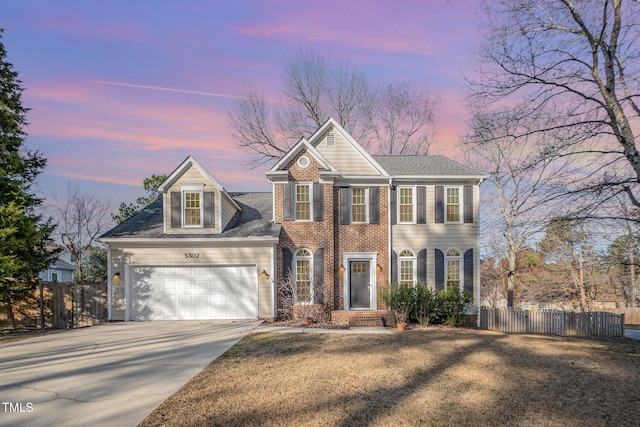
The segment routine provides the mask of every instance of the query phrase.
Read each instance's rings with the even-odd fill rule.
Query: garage
[[[167,320],[254,319],[258,317],[258,304],[257,269],[255,265],[232,265],[228,266],[201,266],[193,267],[177,266],[173,267],[139,266],[131,267],[131,320]]]

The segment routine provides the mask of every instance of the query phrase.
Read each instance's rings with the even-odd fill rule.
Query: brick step
[[[331,311],[331,321],[337,324],[357,327],[358,326],[370,326],[381,327],[395,324],[395,318],[392,312],[385,310],[357,311],[348,311],[340,310],[340,311]]]

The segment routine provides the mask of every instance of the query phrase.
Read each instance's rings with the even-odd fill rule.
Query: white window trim
[[[360,186],[352,186],[349,197],[350,197],[349,206],[350,224],[367,224],[370,222],[369,213],[370,209],[369,188]],[[365,222],[357,221],[353,221],[353,188],[365,188]]]
[[[313,182],[296,182],[293,186],[293,192],[292,196],[293,200],[293,210],[292,215],[294,221],[303,222],[313,222],[314,214],[313,207],[314,203],[313,198]],[[297,219],[297,187],[300,185],[309,185],[309,213],[310,211],[309,219]]]
[[[464,199],[463,201],[464,195],[463,186],[444,186],[444,222],[447,224],[459,224],[463,223],[464,218],[463,217],[463,211]],[[458,195],[459,201],[458,218],[460,219],[457,221],[448,221],[447,216],[448,199],[447,194],[447,190],[451,188],[457,188],[459,193]]]
[[[449,260],[459,260],[459,269],[458,267],[459,273],[459,289],[463,290],[464,283],[463,270],[463,252],[457,248],[453,247],[446,250],[445,253],[444,271],[445,287],[449,286],[448,285],[448,272],[449,268],[448,263]],[[459,256],[449,256],[448,253],[452,250],[458,251]]]
[[[397,224],[416,224],[417,220],[416,215],[417,217],[417,193],[416,186],[397,186]],[[406,189],[408,188],[412,190],[412,221],[401,221],[401,216],[400,212],[401,204],[400,202],[401,198],[401,189]]]
[[[181,184],[181,218],[182,228],[204,228],[204,184],[188,184],[184,183],[186,184]],[[200,225],[186,225],[186,193],[199,193],[200,205]]]
[[[401,261],[412,261],[412,285],[415,286],[417,282],[417,260],[416,251],[409,249],[404,249],[397,253],[401,254],[406,251],[412,252],[412,256],[398,256],[398,284],[402,283],[401,282]]]
[[[57,274],[58,278],[59,279],[55,282],[62,282],[62,272],[59,270],[50,270],[49,273],[49,282],[54,282],[53,277],[54,274]]]
[[[308,301],[298,301],[296,293],[294,293],[294,304],[313,304],[314,286],[314,279],[313,275],[314,271],[314,253],[308,248],[300,248],[294,252],[293,257],[293,272],[292,272],[294,283],[296,283],[296,292],[297,290],[297,260],[309,260],[310,290],[309,294],[311,299]],[[304,250],[309,252],[310,256],[301,256],[297,254]]]
[[[377,272],[376,268],[378,261],[378,252],[343,252],[342,264],[345,268],[342,274],[343,278],[343,306],[348,310],[353,310],[350,306],[350,261],[370,261],[370,307],[362,310],[367,310],[376,309],[377,305]]]

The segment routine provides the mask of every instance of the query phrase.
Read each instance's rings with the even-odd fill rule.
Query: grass
[[[388,335],[293,334],[255,333],[246,337],[201,372],[148,416],[141,426],[290,426],[408,426],[425,425],[444,426],[507,425],[540,426],[570,425],[574,426],[637,425],[640,412],[640,341],[625,340],[601,341],[587,339],[505,334],[477,330],[434,327]]]
[[[44,329],[0,329],[0,344],[12,342],[39,336],[52,333],[58,333],[62,330]]]

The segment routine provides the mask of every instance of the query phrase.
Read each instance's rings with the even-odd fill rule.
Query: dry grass
[[[141,426],[249,426],[253,425],[276,426],[410,426],[423,425],[450,426],[469,425],[574,426],[637,425],[640,414],[640,341],[623,340],[605,341],[571,338],[513,335],[467,329],[430,328],[388,335],[293,334],[257,333],[248,336],[212,363],[147,417]]]
[[[62,330],[43,329],[0,329],[0,344],[17,341],[53,333],[58,333]]]

